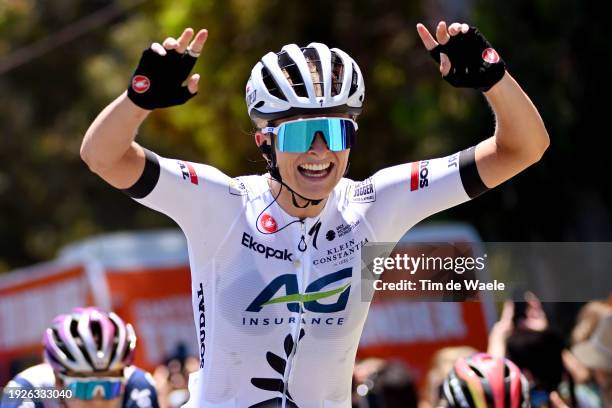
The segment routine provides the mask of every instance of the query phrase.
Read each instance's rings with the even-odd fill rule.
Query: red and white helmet
[[[443,395],[447,402],[449,408],[529,408],[529,383],[518,367],[510,360],[503,358],[498,358],[482,353],[478,353],[466,358],[459,358],[455,363],[453,369],[446,378],[443,385]]]
[[[303,114],[343,113],[357,115],[361,112],[365,91],[364,80],[358,65],[348,54],[337,48],[329,48],[324,44],[314,42],[301,48],[294,44],[285,45],[279,53],[268,52],[253,68],[246,87],[246,101],[249,115],[258,127],[267,126],[267,122],[286,117]],[[318,80],[313,82],[313,73]]]
[[[47,328],[43,337],[44,353],[45,362],[53,367],[56,372],[63,373],[75,373],[84,374],[98,372],[119,370],[131,364],[136,344],[136,335],[131,324],[127,324],[113,312],[107,313],[97,308],[88,307],[86,308],[76,308],[69,314],[63,314],[56,317],[49,328]]]

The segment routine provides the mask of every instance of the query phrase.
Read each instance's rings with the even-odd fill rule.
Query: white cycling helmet
[[[329,49],[325,44],[312,42],[306,47],[301,48],[294,44],[285,45],[279,53],[268,52],[253,68],[246,87],[246,100],[249,116],[258,127],[264,127],[271,121],[285,117],[304,114],[344,113],[354,115],[361,113],[365,90],[364,80],[357,63],[345,52],[337,48]]]
[[[43,336],[44,354],[45,362],[53,367],[56,372],[65,373],[88,374],[102,371],[110,371],[122,369],[131,364],[136,344],[136,335],[131,324],[127,324],[113,312],[107,313],[97,308],[88,307],[86,308],[76,308],[70,313],[57,316]]]

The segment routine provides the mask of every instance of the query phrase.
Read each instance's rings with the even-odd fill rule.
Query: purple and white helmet
[[[56,317],[50,327],[46,329],[43,339],[45,361],[57,372],[64,373],[88,373],[119,370],[131,364],[136,344],[136,335],[131,324],[127,324],[113,312],[108,313],[93,307],[76,308],[69,314],[63,314]]]

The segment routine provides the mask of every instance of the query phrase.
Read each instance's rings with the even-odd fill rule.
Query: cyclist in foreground
[[[37,400],[10,398],[6,391],[0,404],[2,408],[32,407],[37,408],[159,408],[157,396],[151,375],[131,364],[136,344],[136,336],[131,324],[126,324],[117,314],[104,312],[96,308],[76,308],[70,313],[57,316],[43,336],[44,354],[44,363],[28,368],[19,374],[6,385],[11,390],[30,390],[39,395],[45,395],[44,390],[59,390],[57,399],[45,397]],[[16,392],[12,395],[28,395]]]
[[[139,202],[174,218],[187,237],[192,277],[192,298],[201,369],[190,381],[191,405],[198,407],[350,407],[351,395],[351,373],[369,302],[361,301],[361,249],[367,242],[396,242],[408,229],[427,216],[466,201],[508,179],[539,160],[549,143],[548,135],[536,108],[506,70],[503,61],[478,30],[464,24],[439,22],[434,38],[421,23],[416,28],[425,46],[440,65],[441,73],[452,85],[482,90],[497,117],[495,135],[473,147],[444,158],[424,160],[383,169],[364,181],[357,182],[344,178],[350,151],[358,136],[356,120],[361,111],[365,92],[364,81],[358,64],[342,50],[314,42],[302,48],[290,43],[278,53],[267,53],[253,68],[246,87],[247,111],[258,129],[254,138],[268,164],[268,174],[231,178],[211,166],[163,158],[134,142],[137,129],[152,110],[182,104],[197,93],[199,75],[189,75],[209,33],[186,29],[178,39],[170,38],[145,50],[127,91],[106,107],[87,130],[80,154],[92,171]]]

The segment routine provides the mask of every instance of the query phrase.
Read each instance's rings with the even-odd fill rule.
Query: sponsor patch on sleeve
[[[429,160],[422,160],[424,161],[414,162],[411,164],[410,185],[410,190],[414,191],[425,188],[429,186]]]
[[[248,190],[245,183],[239,178],[241,177],[237,177],[230,180],[228,185],[229,189],[229,193],[232,195],[243,196],[248,194]]]
[[[349,202],[362,203],[368,203],[376,201],[376,193],[374,183],[371,177],[363,181],[351,184],[348,189],[347,195]]]
[[[183,180],[190,181],[193,185],[198,185],[199,183],[198,177],[196,172],[195,167],[192,163],[178,160],[177,162],[180,168],[182,175]]]

